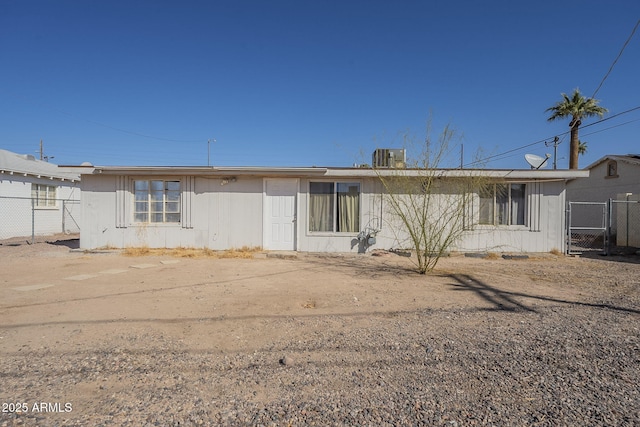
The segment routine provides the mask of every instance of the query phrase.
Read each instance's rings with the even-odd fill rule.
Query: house
[[[629,154],[627,155],[606,155],[584,169],[590,171],[589,176],[570,180],[567,184],[567,200],[575,202],[606,202],[610,199],[616,199],[619,194],[631,193],[636,195],[640,194],[640,154]]]
[[[0,149],[0,239],[39,235],[47,235],[65,232],[78,232],[80,219],[80,175],[76,169],[65,168],[37,159],[32,155],[23,155]]]
[[[221,250],[246,246],[266,249],[311,252],[354,252],[363,250],[357,243],[359,232],[374,229],[378,235],[370,249],[406,248],[406,243],[390,225],[393,221],[385,200],[383,187],[378,174],[400,173],[420,179],[420,170],[394,169],[299,167],[94,167],[82,174],[82,195],[83,217],[80,247],[86,249],[109,247],[194,247]],[[547,252],[553,249],[565,250],[565,221],[566,183],[568,179],[589,176],[587,171],[525,170],[439,170],[443,182],[472,174],[479,174],[495,182],[488,194],[475,194],[473,209],[469,209],[469,228],[453,249],[464,251]]]
[[[567,198],[571,205],[575,205],[576,209],[571,213],[573,223],[580,227],[591,227],[604,223],[606,239],[609,246],[640,247],[640,190],[640,154],[629,154],[625,155],[606,155],[584,169],[589,171],[589,177],[582,177],[570,180],[567,184]]]

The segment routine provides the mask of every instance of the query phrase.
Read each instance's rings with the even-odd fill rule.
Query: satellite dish
[[[545,157],[543,157],[533,154],[525,154],[525,159],[532,169],[537,169],[544,168],[546,165],[547,161],[550,157],[550,154],[546,154]]]

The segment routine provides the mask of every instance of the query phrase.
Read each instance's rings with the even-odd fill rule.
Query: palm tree
[[[571,97],[568,96],[564,93],[562,93],[563,100],[558,102],[553,106],[544,111],[553,113],[549,116],[548,121],[553,121],[557,119],[571,117],[569,126],[571,135],[570,144],[570,156],[569,169],[578,169],[579,137],[578,130],[583,118],[596,116],[601,117],[609,110],[598,105],[598,100],[591,98],[585,98],[576,87]]]
[[[585,141],[579,141],[578,152],[579,155],[583,155],[586,154],[588,148],[587,144],[589,143]]]

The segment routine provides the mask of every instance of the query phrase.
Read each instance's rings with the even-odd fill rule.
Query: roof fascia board
[[[589,176],[589,170],[496,170],[474,169],[441,169],[428,172],[430,176],[435,176],[444,178],[463,177],[481,177],[497,179],[558,179],[563,180]],[[401,176],[408,177],[420,177],[425,175],[425,170],[409,169],[363,169],[328,169],[326,177],[376,177],[380,176],[385,177]]]
[[[327,168],[277,168],[243,167],[96,167],[83,173],[92,174],[121,175],[174,175],[213,176],[224,176],[228,175],[245,176],[314,176],[326,174]]]
[[[222,176],[228,175],[272,177],[282,176],[299,177],[315,177],[321,176],[329,178],[375,178],[379,176],[391,177],[395,176],[418,177],[425,175],[425,170],[415,169],[377,169],[300,167],[287,168],[253,167],[96,167],[87,169],[82,173],[116,175],[165,175]],[[580,178],[589,176],[589,170],[502,170],[480,169],[439,169],[429,172],[444,178],[465,177],[482,177],[496,179],[527,179],[534,180],[547,179],[560,180]]]
[[[63,182],[69,182],[73,183],[81,180],[79,176],[57,176],[48,174],[31,172],[27,172],[16,170],[1,170],[0,175],[30,177],[38,179],[45,179],[58,181]]]

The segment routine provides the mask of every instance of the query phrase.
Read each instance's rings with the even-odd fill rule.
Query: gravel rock
[[[149,352],[116,347],[90,353],[31,351],[6,358],[0,362],[4,390],[10,389],[31,402],[48,390],[52,396],[63,396],[65,388],[81,386],[103,395],[102,402],[76,402],[78,411],[49,417],[42,414],[3,414],[2,425],[305,425],[617,425],[638,425],[640,421],[640,338],[637,313],[581,305],[543,308],[536,312],[432,310],[390,317],[379,316],[368,329],[349,328],[351,319],[339,316],[326,316],[304,342],[290,342],[286,338],[251,353],[220,354],[182,350],[180,344],[157,334],[124,337],[127,342],[144,343]],[[287,353],[274,365],[274,353]],[[283,320],[274,320],[271,327],[284,327]],[[278,369],[279,364],[291,369]]]
[[[222,317],[192,318],[189,322],[133,320],[125,331],[110,323],[109,334],[92,346],[73,346],[63,341],[52,345],[32,341],[12,351],[3,351],[0,360],[0,401],[6,405],[0,415],[0,426],[388,426],[557,426],[640,426],[640,284],[637,265],[627,262],[614,266],[600,262],[595,269],[587,270],[583,261],[566,268],[557,263],[517,262],[487,259],[476,262],[489,263],[492,274],[514,276],[513,265],[537,281],[589,284],[589,293],[579,300],[497,290],[472,278],[447,274],[453,288],[476,294],[493,304],[423,306],[402,311],[383,311],[382,306],[366,306],[368,289],[364,284],[358,291],[361,311],[343,308],[354,306],[351,292],[344,295],[345,305],[339,310],[317,314],[318,308],[301,308],[303,314],[244,317],[228,320]],[[185,345],[180,329],[195,324],[208,329],[224,321],[225,327],[254,328],[276,338],[226,347]],[[0,339],[36,326],[43,335],[53,327],[77,329],[93,327],[91,322],[54,321],[46,325],[21,324],[11,329],[0,324]],[[26,411],[9,410],[17,403],[28,403]],[[225,337],[237,344],[240,336],[230,332]],[[38,402],[49,402],[44,411],[33,409]],[[152,302],[154,291],[141,301]],[[358,280],[369,270],[357,272]],[[174,294],[189,292],[181,287]]]

